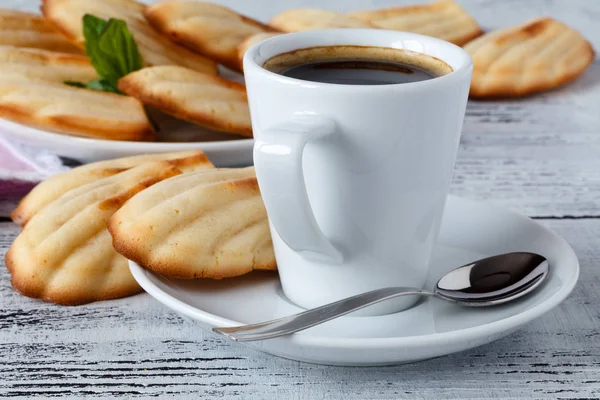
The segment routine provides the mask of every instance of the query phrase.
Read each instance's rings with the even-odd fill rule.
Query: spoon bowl
[[[419,295],[432,297],[470,307],[480,307],[500,305],[517,299],[536,289],[549,274],[549,263],[543,256],[533,253],[519,252],[504,254],[482,259],[455,269],[444,275],[437,283],[433,293],[418,288],[396,287],[383,288],[364,293],[293,315],[261,323],[236,327],[213,328],[214,332],[225,336],[235,341],[255,341],[269,339],[301,331],[377,303],[402,296]]]
[[[520,252],[518,253],[510,253],[486,258],[450,271],[437,282],[434,292],[436,297],[454,302],[464,306],[473,307],[489,306],[501,304],[511,301],[532,291],[541,284],[549,272],[548,262],[543,256],[533,253]]]

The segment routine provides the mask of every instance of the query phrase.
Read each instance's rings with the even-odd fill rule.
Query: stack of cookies
[[[216,169],[200,150],[131,157],[94,163],[79,167],[44,181],[22,200],[11,216],[23,229],[5,256],[13,287],[23,295],[65,305],[75,305],[133,295],[141,290],[129,272],[128,258],[164,276],[183,279],[212,278],[217,279],[242,275],[255,269],[274,270],[276,266],[267,218],[253,167],[234,169]]]
[[[473,57],[475,65],[471,93],[472,97],[519,97],[560,86],[578,77],[593,61],[594,53],[589,43],[580,34],[563,24],[550,18],[543,18],[484,34],[474,18],[453,0],[440,0],[427,4],[360,11],[345,14],[319,9],[292,9],[275,16],[267,23],[254,20],[221,5],[195,0],[167,0],[147,6],[132,0],[42,0],[42,16],[10,10],[0,10],[0,117],[28,125],[64,134],[113,140],[146,141],[155,139],[155,132],[142,106],[148,105],[176,117],[213,130],[248,137],[252,136],[250,117],[244,85],[217,77],[217,64],[242,73],[242,55],[253,44],[282,33],[317,29],[340,28],[388,29],[413,32],[436,37],[464,47]],[[124,21],[138,46],[143,68],[121,78],[117,85],[122,95],[65,85],[66,81],[89,81],[99,77],[86,56],[83,15]]]

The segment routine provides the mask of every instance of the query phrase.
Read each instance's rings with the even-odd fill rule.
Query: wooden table
[[[447,399],[600,398],[600,187],[600,61],[596,61],[583,77],[567,87],[520,101],[470,102],[452,192],[456,195],[493,202],[531,216],[566,238],[580,257],[581,279],[573,294],[562,305],[508,338],[470,351],[410,365],[381,368],[340,368],[305,364],[268,356],[204,333],[145,295],[71,308],[61,307],[22,297],[11,289],[6,268],[0,267],[0,397],[81,397],[108,398],[175,397],[179,398],[300,399]],[[600,0],[461,0],[462,4],[488,29],[514,24],[538,15],[551,15],[577,28],[600,49]],[[376,7],[410,2],[401,0],[343,1],[291,0],[275,2],[271,0],[220,0],[248,14],[264,19],[283,9],[296,6],[328,6],[333,9],[357,9],[369,2]],[[19,230],[5,216],[11,205],[5,201],[0,204],[0,254],[2,257]],[[32,0],[3,0],[0,7],[37,8]]]

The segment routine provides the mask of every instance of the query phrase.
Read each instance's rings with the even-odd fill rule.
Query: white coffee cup
[[[254,159],[259,186],[266,205],[283,292],[291,301],[304,308],[311,308],[377,288],[393,286],[423,287],[428,274],[428,265],[437,238],[460,137],[472,72],[472,60],[464,50],[445,41],[421,35],[394,31],[361,29],[338,29],[322,31],[309,31],[277,36],[251,47],[244,56],[244,68],[255,140]],[[420,82],[373,86],[329,84],[293,79],[264,69],[263,64],[274,56],[305,48],[340,45],[371,46],[402,49],[431,56],[443,61],[454,70],[449,74]],[[363,315],[378,315],[409,308],[418,299],[406,297],[394,302],[387,302],[362,310]]]

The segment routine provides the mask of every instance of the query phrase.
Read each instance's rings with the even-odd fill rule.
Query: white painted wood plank
[[[485,133],[468,135],[463,138],[455,170],[453,184],[451,190],[455,195],[482,200],[488,200],[531,216],[598,216],[600,200],[600,135],[591,133],[551,134],[514,132],[509,135],[502,133]]]
[[[50,396],[108,398],[119,396],[134,398],[175,395],[179,398],[217,398],[246,399],[291,398],[388,399],[392,398],[445,399],[599,398],[600,391],[600,254],[597,250],[600,226],[596,220],[544,222],[574,245],[582,266],[581,281],[572,296],[556,309],[519,332],[492,344],[458,354],[410,365],[381,368],[339,368],[305,364],[268,356],[205,333],[163,307],[147,295],[71,308],[56,306],[22,297],[10,288],[6,270],[0,267],[0,397],[38,398]],[[0,257],[18,230],[14,224],[0,224]]]
[[[12,211],[16,206],[18,204],[16,200],[8,199],[1,199],[0,197],[0,218],[5,218],[9,216]]]

